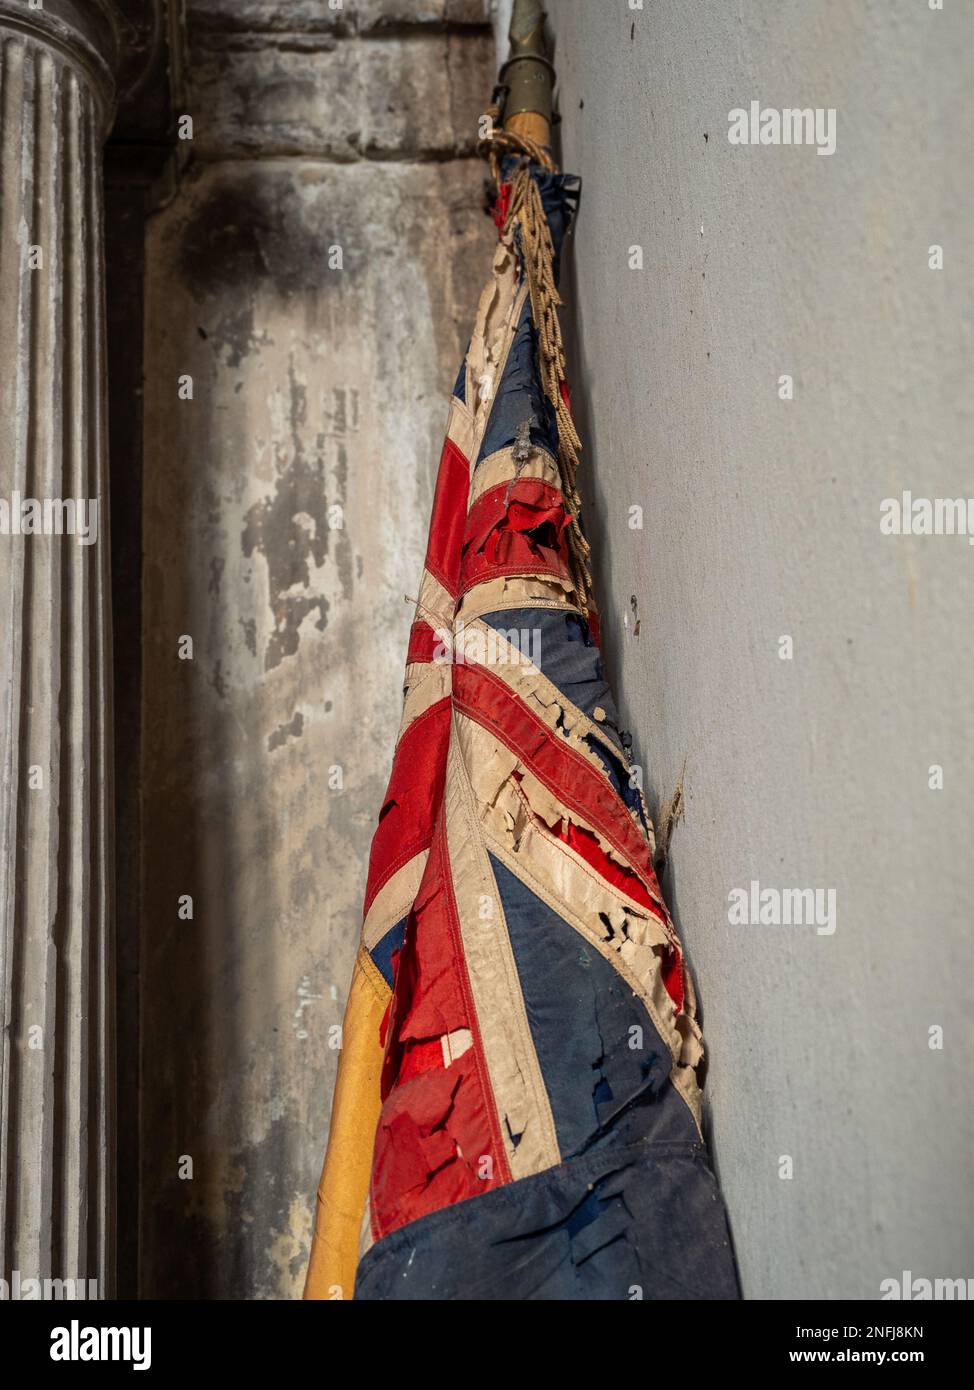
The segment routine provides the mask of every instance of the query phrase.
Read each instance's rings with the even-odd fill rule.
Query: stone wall
[[[182,107],[193,123],[172,197],[151,217],[146,231],[142,784],[143,788],[141,1292],[146,1296],[291,1298],[302,1284],[335,1070],[337,1034],[358,933],[368,850],[398,727],[406,639],[422,556],[446,406],[489,256],[492,228],[483,214],[483,165],[472,155],[478,117],[493,83],[493,49],[480,0],[350,0],[337,12],[321,0],[188,0]]]

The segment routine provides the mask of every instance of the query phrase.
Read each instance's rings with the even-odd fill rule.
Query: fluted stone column
[[[116,34],[111,6],[104,0],[0,0],[0,670],[0,864],[2,1068],[0,1079],[0,1278],[96,1278],[100,1297],[110,1293],[113,1240],[113,939],[111,853],[110,678],[101,150],[111,113]]]

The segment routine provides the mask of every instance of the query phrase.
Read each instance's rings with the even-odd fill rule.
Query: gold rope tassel
[[[554,248],[538,185],[531,176],[528,160],[552,172],[556,167],[548,151],[521,136],[496,129],[480,148],[489,160],[495,184],[500,187],[499,153],[519,152],[523,158],[513,178],[505,231],[516,225],[519,231],[520,250],[530,294],[533,321],[538,335],[541,379],[544,390],[556,413],[558,440],[558,460],[563,494],[570,516],[567,537],[572,578],[581,610],[586,613],[591,593],[590,548],[580,526],[581,499],[575,482],[582,445],[562,390],[567,381],[559,312],[562,302],[554,281]]]

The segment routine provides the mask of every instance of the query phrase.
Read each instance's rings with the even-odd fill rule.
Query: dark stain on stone
[[[302,450],[299,432],[301,426],[306,423],[307,415],[307,395],[305,387],[297,381],[292,362],[289,368],[290,397],[291,403],[289,411],[292,434],[292,439],[296,454],[300,454]]]
[[[300,711],[296,711],[289,722],[279,725],[275,731],[269,735],[267,743],[268,751],[272,751],[284,745],[288,739],[301,737],[303,733],[303,717]]]
[[[332,427],[335,434],[344,435],[347,431],[346,394],[344,390],[338,389],[333,391],[334,401],[334,410],[332,418]]]
[[[326,410],[325,414],[330,424],[329,434],[340,437],[359,432],[359,392],[357,388],[336,387],[332,389],[333,406],[330,412]]]
[[[238,368],[244,358],[250,354],[258,345],[260,340],[255,332],[253,309],[252,304],[245,304],[223,314],[216,328],[211,330],[210,336],[215,350],[225,350],[225,365],[232,369]]]
[[[344,526],[337,534],[335,559],[344,598],[351,598],[353,590],[353,576],[352,572],[353,562],[352,550],[347,531]],[[348,456],[344,443],[338,445],[338,456],[334,471],[340,501],[344,511],[347,496]]]
[[[251,654],[255,656],[257,651],[256,642],[256,619],[239,619],[246,645]]]
[[[277,626],[268,643],[265,655],[265,670],[272,670],[287,657],[295,655],[298,649],[300,640],[299,628],[307,614],[317,609],[319,616],[315,626],[318,631],[325,631],[329,607],[327,599],[321,596],[315,598],[289,597],[274,607],[274,613]]]
[[[318,611],[317,630],[326,628],[329,605],[325,596],[294,592],[310,586],[312,563],[317,569],[324,564],[329,548],[328,505],[325,490],[325,456],[317,447],[313,459],[306,458],[300,432],[307,415],[306,390],[297,380],[292,366],[290,370],[290,401],[291,449],[289,462],[280,463],[273,494],[254,504],[246,514],[242,540],[243,553],[248,559],[258,550],[267,562],[271,605],[275,626],[265,653],[265,669],[272,669],[298,650],[300,626],[309,612]]]
[[[210,577],[208,587],[208,593],[212,595],[218,595],[225,566],[225,559],[221,556],[213,556],[210,561]]]
[[[228,291],[239,296],[255,285],[270,283],[283,298],[301,293],[316,297],[356,275],[355,257],[345,254],[342,275],[327,274],[328,247],[343,240],[317,216],[309,226],[309,208],[289,181],[268,176],[261,168],[236,167],[202,183],[183,228],[177,254],[179,271],[198,303],[222,299]]]
[[[217,659],[212,675],[211,682],[212,687],[221,699],[225,699],[227,695],[227,685],[222,672],[222,663]]]
[[[343,517],[347,502],[349,471],[349,458],[347,437],[359,431],[359,393],[357,389],[336,387],[332,391],[332,409],[325,411],[329,434],[336,450],[333,476]],[[353,591],[353,558],[351,544],[344,523],[336,530],[335,558],[344,598],[350,598]],[[324,447],[325,435],[319,435],[319,447]]]
[[[212,525],[219,524],[221,517],[221,500],[208,482],[204,482],[202,488],[202,499],[206,514],[207,522]]]
[[[348,468],[348,454],[345,444],[341,443],[338,447],[336,463],[334,469],[334,475],[340,498],[344,504],[347,494]]]
[[[153,1214],[156,1245],[161,1248],[161,1270],[152,1270],[163,1291],[201,1300],[219,1298],[268,1300],[283,1297],[275,1264],[269,1256],[277,1239],[290,1235],[291,1188],[280,1179],[293,1162],[294,1124],[289,1116],[273,1121],[262,1139],[240,1126],[222,1145],[200,1149],[197,1173],[213,1174],[223,1168],[236,1180],[216,1187],[212,1180],[180,1183],[177,1196],[159,1178],[153,1195],[158,1199]],[[209,1097],[197,1081],[180,1101],[177,1117],[193,1116]],[[288,1096],[293,1086],[276,1066],[268,1080],[268,1094]],[[293,1280],[307,1261],[307,1248],[303,1248],[288,1260],[287,1272]],[[186,1248],[209,1252],[207,1260],[185,1262]],[[313,1082],[324,1092],[332,1077],[317,1070]],[[240,1066],[239,1042],[231,1035],[234,1061]],[[183,1041],[183,1053],[191,1052],[190,1042]]]

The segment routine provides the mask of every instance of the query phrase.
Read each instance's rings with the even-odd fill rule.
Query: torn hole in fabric
[[[500,567],[514,563],[530,566],[531,561],[551,567],[561,559],[564,548],[563,534],[571,519],[559,490],[538,479],[529,478],[511,482],[505,494],[495,487],[477,501],[469,514],[463,546],[463,563],[469,566],[472,556],[480,556],[489,567]]]
[[[504,1153],[498,1150],[477,1052],[475,1022],[469,1013],[462,961],[455,951],[443,834],[437,831],[396,960],[393,997],[384,1027],[385,1036],[381,1088],[382,1104],[373,1155],[372,1226],[376,1238],[441,1206],[479,1194],[510,1177]]]
[[[595,832],[566,816],[564,808],[551,797],[543,801],[544,810],[536,806],[526,790],[530,775],[518,770],[512,774],[512,787],[516,790],[521,812],[507,815],[513,850],[519,854],[528,831],[545,833],[569,847],[609,885],[637,902],[646,911],[643,917],[617,906],[605,917],[612,929],[612,944],[639,980],[652,978],[658,965],[660,978],[673,1007],[679,1011],[685,1000],[685,974],[682,952],[663,904],[652,898],[642,881],[627,866],[608,856]]]

